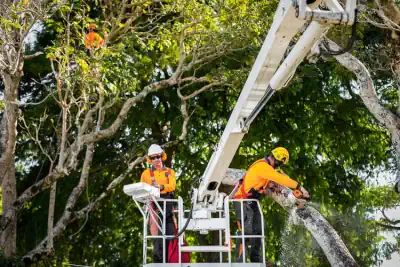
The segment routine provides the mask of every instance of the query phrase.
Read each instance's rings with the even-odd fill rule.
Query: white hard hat
[[[162,154],[164,152],[162,148],[158,145],[157,144],[153,144],[149,147],[148,152],[148,154],[146,155],[150,156],[156,154]]]

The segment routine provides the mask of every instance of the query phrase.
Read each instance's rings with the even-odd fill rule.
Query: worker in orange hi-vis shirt
[[[85,39],[85,47],[88,49],[93,48],[91,47],[100,48],[104,43],[104,39],[97,33],[93,31],[96,29],[96,25],[94,24],[89,24],[89,32],[90,33],[86,34],[84,41]]]
[[[289,159],[289,153],[284,147],[277,147],[270,152],[266,157],[257,161],[251,165],[241,182],[235,190],[234,199],[251,199],[258,200],[264,195],[266,190],[271,184],[271,183],[295,189],[298,191],[302,198],[309,198],[309,194],[307,190],[294,180],[288,176],[279,171],[280,166],[288,163]],[[247,201],[243,203],[243,215],[240,202],[234,202],[234,205],[239,232],[244,231],[244,235],[261,235],[262,231],[261,214],[256,201]],[[246,246],[251,242],[251,249],[249,254],[251,262],[262,262],[261,246],[262,242],[261,238],[256,237],[250,239]],[[237,261],[243,261],[243,247],[241,243],[241,239],[238,239],[237,246]],[[243,220],[244,225],[241,224]]]
[[[153,144],[149,147],[146,159],[151,166],[151,167],[143,171],[140,181],[151,185],[160,189],[160,198],[169,199],[174,199],[174,192],[176,188],[176,177],[175,171],[169,168],[165,167],[163,161],[167,160],[167,155],[161,147],[157,144]],[[166,202],[165,209],[163,213],[157,208],[159,207],[164,210],[164,203],[160,201],[157,206],[155,202],[150,205],[150,231],[153,236],[161,235],[162,233],[158,227],[158,226],[162,226],[163,220],[165,220],[165,235],[174,236],[173,206],[173,202]],[[153,263],[163,263],[163,249],[164,241],[160,238],[154,238],[153,241],[154,246],[153,249]],[[170,241],[168,238],[165,242],[165,258],[168,259],[168,250]],[[165,218],[164,218],[163,214],[165,214]]]

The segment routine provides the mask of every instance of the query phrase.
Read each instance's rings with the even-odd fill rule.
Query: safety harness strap
[[[240,188],[241,194],[239,195],[234,197],[234,199],[247,199],[254,194],[250,193],[246,193],[245,190],[245,178],[247,174],[248,173],[246,173],[236,186],[238,186],[239,183],[240,187],[239,190]],[[249,170],[256,164],[260,162],[263,162],[268,163],[266,159],[264,158],[255,162],[250,166]],[[266,185],[267,187],[268,181],[260,191],[262,191],[261,192],[265,190]],[[236,187],[235,188],[236,190],[237,191]]]
[[[152,183],[156,181],[155,180],[154,172],[153,168],[149,168],[150,175],[151,177]],[[167,177],[169,180],[169,176],[171,176],[171,169],[169,168],[167,168],[167,172],[165,172],[166,179]]]

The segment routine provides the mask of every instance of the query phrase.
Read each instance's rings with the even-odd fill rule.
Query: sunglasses
[[[285,164],[283,163],[285,162],[281,161],[274,159],[275,161],[275,168],[279,168],[281,166]]]
[[[152,160],[159,159],[163,156],[159,155],[154,155],[156,156],[152,156],[148,157]]]

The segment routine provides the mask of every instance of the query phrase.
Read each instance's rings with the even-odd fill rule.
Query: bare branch
[[[389,219],[385,213],[385,209],[382,209],[381,212],[384,217],[384,221],[387,223],[391,224],[392,225],[399,224],[400,222],[400,220],[393,220]]]
[[[201,93],[213,87],[222,84],[217,82],[216,82],[214,83],[209,84],[205,86],[204,86],[200,89],[187,96],[184,96],[183,99],[185,101],[187,100],[195,97]]]
[[[118,116],[109,128],[93,133],[87,134],[82,136],[80,140],[81,144],[85,144],[97,141],[113,135],[115,134],[122,124],[126,117],[128,112],[132,106],[141,101],[150,93],[155,92],[159,90],[176,84],[178,82],[172,77],[168,79],[154,83],[145,87],[137,96],[127,99],[123,105]]]
[[[44,239],[37,245],[35,249],[31,250],[27,255],[23,257],[25,262],[31,262],[35,260],[35,258],[40,258],[43,256],[49,256],[52,252],[50,246],[46,246],[46,244],[51,242],[51,238],[57,239],[63,232],[67,226],[70,222],[73,214],[73,210],[80,196],[87,184],[89,173],[90,167],[92,162],[94,151],[94,144],[90,144],[87,146],[85,158],[81,175],[78,185],[74,188],[68,199],[66,206],[65,206],[63,214],[52,231],[53,236],[49,236]]]
[[[54,214],[55,208],[56,194],[57,182],[55,182],[51,185],[49,201],[48,216],[48,235],[47,250],[51,252],[53,249],[54,240],[53,238]]]
[[[349,53],[345,53],[345,54],[334,56],[337,61],[357,76],[360,86],[360,95],[365,105],[378,121],[384,125],[391,135],[393,149],[398,169],[400,170],[400,118],[397,114],[392,112],[381,104],[378,98],[374,87],[373,82],[368,70],[362,62]],[[328,40],[330,46],[337,50],[341,48],[334,42],[330,40]],[[395,184],[395,188],[399,186],[400,182],[400,172],[398,170]]]
[[[378,225],[387,229],[394,230],[400,230],[400,226],[397,226],[389,225],[376,221],[375,223]]]
[[[107,197],[108,194],[117,186],[123,182],[128,175],[133,169],[133,168],[139,164],[144,162],[145,161],[145,157],[138,157],[132,162],[128,164],[128,167],[126,171],[120,175],[109,184],[106,189],[101,195],[88,205],[84,208],[75,213],[74,219],[81,219],[85,217],[87,213],[93,210],[98,204],[102,200]]]
[[[26,122],[25,118],[22,115],[20,119],[22,122],[22,128],[24,128],[25,129],[28,136],[38,145],[41,152],[48,158],[51,163],[52,166],[54,161],[54,160],[50,155],[43,147],[39,138],[39,132],[41,128],[41,123],[40,123],[39,122],[39,126],[35,127],[35,135],[34,137],[29,128],[29,127]],[[42,119],[42,118],[46,118],[46,113],[44,116],[40,118],[40,122],[41,122]],[[52,168],[49,169],[52,170]]]
[[[344,53],[346,54],[335,56],[335,57],[338,62],[351,71],[356,75],[360,83],[360,95],[364,103],[372,114],[375,116],[378,121],[385,125],[385,126],[392,134],[396,132],[400,127],[400,118],[387,109],[381,105],[376,93],[371,77],[368,70],[363,63],[349,53]],[[334,41],[328,40],[330,46],[334,49],[341,49]]]
[[[180,34],[179,46],[180,48],[180,56],[178,65],[176,69],[176,71],[174,75],[177,77],[179,77],[182,75],[182,71],[186,57],[184,42],[184,36],[185,38],[184,31],[183,29]]]
[[[30,60],[34,58],[43,54],[44,54],[44,53],[40,51],[41,52],[37,52],[33,54],[29,55],[24,55],[24,60]]]

